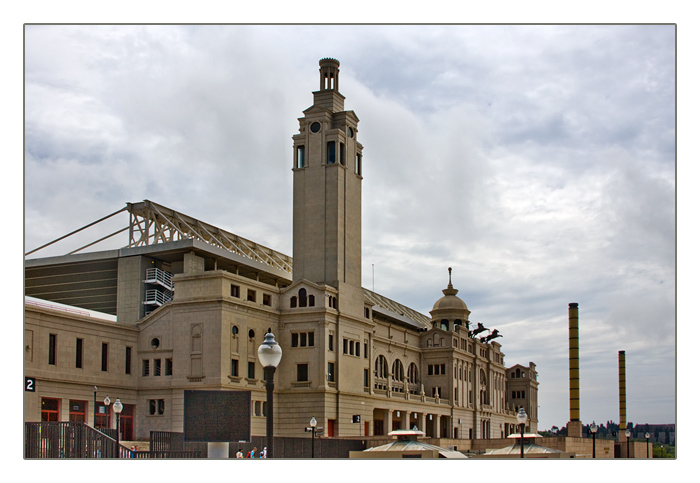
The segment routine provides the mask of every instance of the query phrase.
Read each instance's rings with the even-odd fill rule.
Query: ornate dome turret
[[[451,282],[451,273],[452,269],[451,266],[448,270],[449,279],[447,288],[442,290],[444,296],[441,298],[434,304],[433,311],[440,309],[447,309],[468,310],[465,302],[460,298],[456,296],[458,290],[454,288]]]
[[[451,275],[452,269],[448,267],[448,275],[449,279],[447,288],[442,290],[444,296],[436,301],[430,313],[433,323],[433,327],[443,328],[445,330],[453,330],[455,326],[459,326],[468,328],[468,318],[470,313],[465,302],[460,298],[456,296],[458,290],[453,287],[451,280]]]

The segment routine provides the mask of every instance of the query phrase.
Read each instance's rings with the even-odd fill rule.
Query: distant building
[[[344,98],[338,90],[339,61],[324,58],[320,62],[320,85],[293,138],[293,258],[148,200],[126,205],[130,220],[128,243],[120,249],[25,260],[25,323],[25,421],[81,421],[101,427],[116,427],[111,411],[102,401],[106,395],[123,403],[121,440],[144,440],[154,430],[182,432],[184,391],[193,389],[250,391],[252,397],[251,424],[253,435],[265,435],[266,396],[262,368],[255,355],[269,327],[284,351],[275,379],[275,434],[297,436],[314,416],[327,437],[368,437],[414,427],[433,438],[474,439],[503,438],[517,431],[517,408],[524,406],[529,416],[526,431],[537,432],[537,374],[534,363],[506,367],[497,332],[470,325],[468,308],[450,280],[428,316],[361,286],[361,218],[362,150],[356,113],[344,110]]]

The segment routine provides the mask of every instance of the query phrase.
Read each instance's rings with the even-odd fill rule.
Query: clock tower
[[[336,59],[325,58],[320,60],[320,86],[318,91],[313,92],[314,102],[299,120],[299,133],[293,136],[293,266],[293,282],[304,280],[315,283],[328,285],[338,289],[338,304],[346,310],[362,313],[363,297],[361,286],[361,209],[362,145],[357,141],[359,120],[353,111],[344,110],[344,97],[339,91],[339,63]],[[358,307],[353,310],[348,305]]]

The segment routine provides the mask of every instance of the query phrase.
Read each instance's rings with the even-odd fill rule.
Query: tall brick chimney
[[[579,369],[579,322],[578,303],[569,303],[569,382],[570,404],[570,420],[567,426],[567,434],[571,437],[582,437],[582,424],[580,420]]]
[[[618,441],[626,441],[625,430],[627,428],[626,411],[626,360],[625,351],[619,351],[618,355],[619,369],[619,401],[620,421],[618,435]]]

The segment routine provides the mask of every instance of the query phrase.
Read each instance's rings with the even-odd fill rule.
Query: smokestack
[[[569,378],[570,400],[570,421],[568,425],[568,436],[573,437],[582,437],[582,424],[580,420],[579,393],[579,322],[578,303],[569,303]]]
[[[625,351],[619,351],[618,357],[619,361],[619,405],[620,415],[619,436],[619,440],[623,441],[624,432],[627,427],[626,412],[626,368]]]
[[[569,303],[569,377],[570,399],[570,421],[579,421],[580,417],[579,396],[579,326],[578,303]]]

